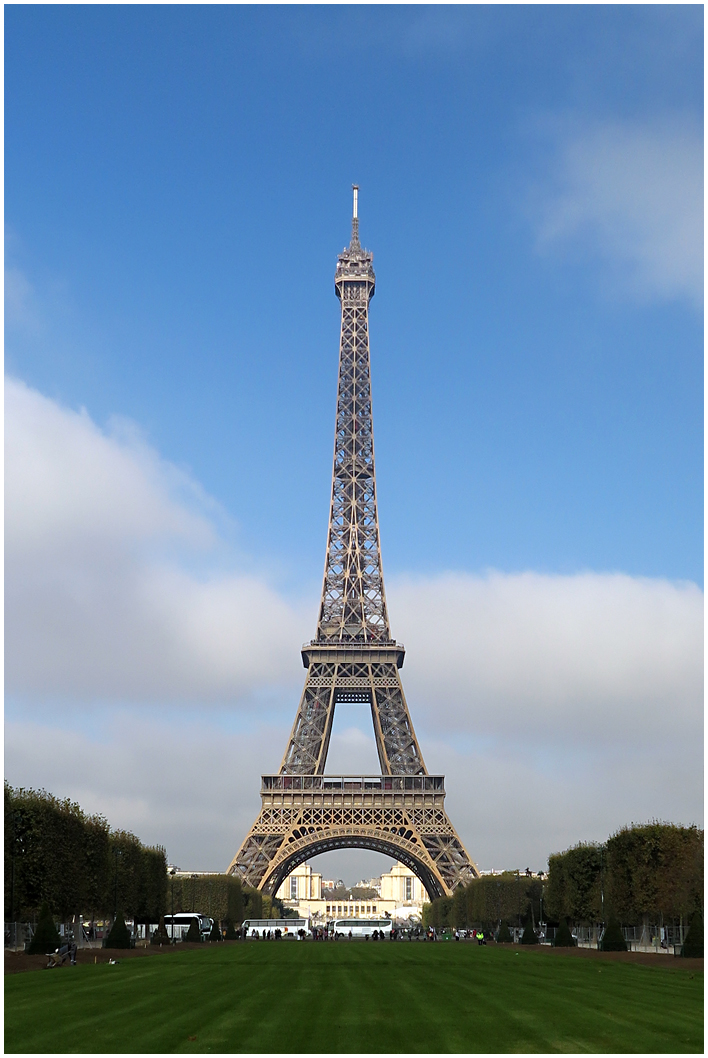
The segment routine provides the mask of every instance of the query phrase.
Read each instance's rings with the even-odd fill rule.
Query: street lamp
[[[114,924],[117,917],[117,893],[118,871],[118,863],[123,851],[114,846],[115,867],[114,888],[114,918],[113,916]]]
[[[17,927],[15,911],[15,889],[16,867],[15,863],[18,846],[20,844],[20,850],[24,851],[22,847],[22,840],[19,835],[22,823],[23,815],[20,810],[15,810],[12,815],[13,837],[12,869],[11,892],[11,912],[13,936],[13,947],[17,947]]]
[[[174,877],[176,872],[176,868],[172,867],[170,871],[171,879],[171,896],[172,916],[171,929],[171,940],[174,944]]]

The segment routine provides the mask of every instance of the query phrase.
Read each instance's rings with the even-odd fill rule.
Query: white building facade
[[[430,899],[420,881],[409,868],[400,863],[395,864],[391,871],[370,882],[370,886],[377,891],[376,895],[357,899],[352,896],[344,898],[323,892],[322,875],[313,871],[310,865],[306,863],[296,868],[281,885],[275,896],[286,906],[293,909],[299,917],[310,917],[316,922],[324,924],[329,919],[346,917],[357,918],[373,916],[388,917],[401,924],[420,921],[423,904]]]

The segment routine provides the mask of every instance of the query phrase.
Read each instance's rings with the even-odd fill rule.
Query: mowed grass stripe
[[[207,1051],[282,1052],[703,1052],[703,1009],[702,974],[692,974],[657,956],[657,967],[462,944],[258,942],[122,961],[116,966],[82,966],[5,977],[5,1047],[8,1052],[203,1052]]]

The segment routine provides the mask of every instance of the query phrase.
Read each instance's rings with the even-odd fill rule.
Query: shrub
[[[554,946],[559,947],[574,947],[576,942],[572,935],[566,918],[563,918],[560,923],[555,935]]]
[[[620,924],[614,914],[610,914],[608,922],[602,939],[601,950],[606,951],[627,951],[627,945],[621,930]]]
[[[48,954],[57,950],[61,942],[60,936],[57,930],[46,900],[41,907],[37,929],[32,939],[28,950],[30,954]]]
[[[153,945],[168,945],[172,942],[166,929],[164,920],[164,916],[160,916],[158,928],[152,936],[150,943]]]
[[[689,957],[704,958],[704,933],[702,917],[699,911],[693,915],[688,932],[685,938],[681,953],[685,957]]]
[[[523,934],[521,938],[521,944],[526,945],[534,945],[538,943],[538,940],[533,926],[532,917],[529,913],[526,923]]]
[[[222,940],[221,932],[219,926],[218,921],[214,920],[211,932],[209,938],[210,942],[218,942]]]
[[[201,943],[202,939],[201,933],[198,920],[195,918],[192,920],[187,933],[184,939],[186,943]]]
[[[105,941],[105,947],[115,949],[126,949],[131,947],[131,935],[125,923],[122,913],[119,911]]]
[[[226,929],[225,940],[238,940],[239,936],[235,930],[233,921],[231,919],[227,919],[226,924]]]
[[[502,921],[496,939],[496,943],[512,943],[512,936],[506,921]]]

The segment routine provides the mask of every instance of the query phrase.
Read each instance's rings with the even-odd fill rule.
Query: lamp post
[[[19,810],[15,810],[12,815],[13,835],[12,869],[11,890],[11,912],[13,936],[13,947],[17,947],[17,937],[15,907],[16,864],[16,858],[18,843],[20,843],[19,832],[21,828],[22,818],[22,812]]]
[[[115,867],[114,886],[114,913],[113,920],[115,924],[117,916],[117,893],[118,871],[118,863],[122,853],[120,849],[114,846]]]
[[[170,871],[171,879],[171,906],[172,910],[171,933],[171,940],[174,944],[174,877],[176,872],[176,868],[172,867]]]
[[[521,918],[520,914],[521,900],[520,877],[520,872],[517,868],[516,872],[517,904],[517,909],[518,929],[520,935],[521,929]]]

